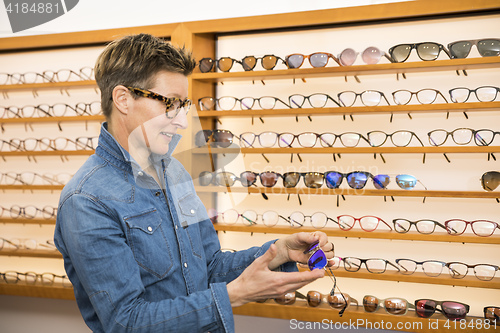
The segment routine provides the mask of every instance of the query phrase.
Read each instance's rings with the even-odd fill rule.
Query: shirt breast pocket
[[[133,216],[123,217],[128,227],[128,234],[129,244],[133,252],[135,258],[139,266],[160,278],[166,275],[173,266],[172,255],[164,233],[161,226],[162,221],[157,210],[152,208]]]
[[[187,231],[190,240],[193,253],[196,257],[202,258],[202,239],[199,230],[198,223],[208,219],[208,217],[203,204],[197,195],[190,193],[180,199],[178,203],[180,213],[179,215],[181,224]]]

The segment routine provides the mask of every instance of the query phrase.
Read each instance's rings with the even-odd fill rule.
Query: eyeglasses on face
[[[469,312],[470,306],[466,304],[458,302],[452,301],[439,301],[428,299],[420,299],[415,301],[415,311],[418,316],[424,318],[429,318],[434,314],[436,310],[440,312],[444,315],[449,319],[454,320],[458,320],[465,319],[467,313]],[[439,305],[442,309],[437,309]]]
[[[466,40],[456,41],[448,44],[448,48],[450,52],[452,58],[466,58],[469,54],[471,50],[474,45],[476,46],[479,53],[482,57],[498,56],[500,53],[500,39],[477,39],[475,40]]]
[[[495,265],[485,264],[481,264],[469,265],[464,263],[458,262],[449,262],[445,264],[449,269],[450,276],[453,278],[462,279],[467,275],[469,268],[473,269],[475,275],[479,280],[488,281],[492,280],[497,272],[500,268]]]
[[[321,93],[316,93],[308,96],[305,96],[300,94],[296,94],[289,96],[289,104],[291,108],[302,108],[306,100],[312,108],[322,108],[327,105],[330,100],[336,105],[340,107],[340,103],[338,102],[329,95]]]
[[[406,233],[410,230],[412,225],[414,225],[418,232],[422,234],[432,234],[435,230],[436,226],[438,226],[446,231],[446,227],[442,224],[436,221],[428,219],[423,219],[416,221],[411,221],[402,218],[398,218],[393,220],[394,230],[399,233]]]
[[[440,52],[443,51],[450,59],[451,57],[448,50],[441,44],[433,42],[421,42],[423,43],[409,44],[399,44],[394,46],[389,49],[389,53],[392,59],[396,62],[402,62],[406,61],[409,57],[412,49],[416,50],[417,54],[421,60],[428,61],[436,60],[439,56]]]
[[[323,303],[327,303],[331,308],[338,310],[349,307],[349,305],[354,305],[358,306],[358,301],[350,296],[351,295],[344,293],[345,294],[335,293],[333,295],[329,294],[323,294],[317,291],[309,291],[306,297],[308,306],[313,307],[317,307]]]
[[[255,105],[259,105],[260,109],[266,110],[270,110],[275,108],[278,102],[285,107],[290,108],[290,106],[277,97],[269,96],[265,96],[258,98],[246,97],[239,99],[235,97],[229,96],[225,96],[216,99],[212,97],[203,97],[198,100],[200,110],[206,111],[213,110],[232,111],[236,106],[239,101],[241,110],[249,110],[253,109]]]
[[[403,130],[399,130],[392,133],[393,134],[388,134],[382,131],[372,131],[367,133],[367,140],[372,147],[380,147],[386,142],[389,137],[394,146],[399,147],[406,147],[410,144],[411,140],[415,137],[417,139],[421,146],[424,146],[422,142],[419,138],[414,132],[410,131]]]
[[[297,53],[286,56],[285,61],[288,67],[288,68],[292,69],[296,68],[300,68],[304,62],[305,59],[308,59],[311,66],[316,68],[319,67],[325,67],[328,63],[331,57],[337,64],[341,65],[338,59],[333,55],[329,53],[321,52],[317,52],[309,55],[305,55]]]
[[[484,190],[489,191],[494,191],[500,184],[500,172],[494,171],[489,171],[484,173],[481,177],[481,184]]]
[[[380,299],[374,296],[370,295],[363,296],[363,303],[364,311],[370,313],[375,312],[382,306],[387,313],[394,315],[405,315],[408,311],[408,309],[414,309],[414,305],[408,302],[407,300],[402,298],[392,297],[384,299]]]
[[[166,108],[165,112],[167,119],[172,119],[176,117],[183,109],[186,115],[188,113],[192,103],[190,99],[181,100],[181,99],[174,97],[166,97],[154,92],[144,89],[139,88],[127,87],[128,90],[139,96],[152,99],[157,100],[164,103]]]
[[[365,64],[377,64],[383,56],[391,62],[393,61],[387,54],[376,47],[371,46],[365,49],[361,54],[361,58]],[[351,48],[347,48],[342,51],[338,57],[339,60],[342,66],[350,66],[354,64],[359,53]]]
[[[475,89],[471,89],[463,87],[459,87],[449,90],[450,98],[453,103],[464,103],[468,101],[471,94],[474,94],[476,98],[479,102],[490,102],[494,101],[497,97],[500,89],[499,87],[491,86],[482,86]]]
[[[394,102],[398,105],[406,105],[410,102],[414,95],[416,96],[418,102],[423,105],[430,104],[434,103],[437,97],[437,96],[441,96],[443,100],[447,103],[449,103],[441,92],[435,89],[422,89],[416,92],[412,92],[408,90],[399,90],[392,92]]]
[[[195,134],[195,144],[197,147],[201,147],[205,145],[212,139],[213,145],[214,147],[228,148],[233,142],[234,134],[227,130],[201,130]]]
[[[447,232],[451,235],[460,235],[464,233],[468,225],[470,225],[472,230],[475,235],[485,237],[491,236],[495,231],[498,227],[500,230],[500,225],[495,222],[486,220],[466,221],[459,219],[453,219],[445,221],[445,225]]]
[[[354,257],[346,257],[342,259],[344,266],[344,270],[351,272],[355,272],[359,271],[363,263],[368,271],[368,272],[378,274],[384,273],[387,269],[388,264],[398,271],[399,271],[399,268],[388,260],[376,258],[370,259],[362,259]]]
[[[382,219],[378,217],[372,216],[364,216],[360,218],[356,218],[350,215],[341,215],[337,217],[339,228],[346,231],[347,231],[352,229],[357,221],[359,223],[362,230],[369,232],[375,231],[381,222],[387,226],[391,231],[392,229],[389,224]]]
[[[432,277],[436,277],[440,275],[442,271],[446,264],[445,262],[434,260],[429,260],[418,262],[411,259],[404,259],[400,258],[395,260],[396,264],[400,266],[400,273],[407,275],[412,275],[420,264],[424,273],[428,276]]]
[[[328,221],[331,221],[338,224],[338,222],[329,217],[324,213],[320,212],[316,212],[309,216],[304,215],[302,212],[296,211],[291,213],[288,220],[292,227],[302,227],[305,223],[306,219],[308,218],[311,224],[315,228],[320,229],[325,227]]]
[[[359,96],[363,105],[368,106],[375,106],[379,105],[383,97],[388,106],[390,104],[383,92],[372,90],[366,90],[366,91],[359,93],[352,91],[345,91],[338,94],[338,99],[342,106],[346,107],[350,107],[354,105],[356,100]]]

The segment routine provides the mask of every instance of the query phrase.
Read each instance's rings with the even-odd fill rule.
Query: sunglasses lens
[[[296,297],[295,292],[289,292],[282,296],[275,298],[276,303],[283,305],[290,305],[295,303],[295,301]]]
[[[276,65],[277,61],[277,57],[271,55],[267,55],[262,58],[262,67],[267,70],[272,70]]]
[[[450,51],[453,57],[458,58],[466,58],[468,55],[471,49],[472,45],[473,44],[467,41],[460,41],[462,42],[457,42],[452,44],[450,47]]]
[[[342,65],[345,66],[350,66],[355,62],[357,55],[357,54],[352,48],[348,48],[344,50],[343,50],[339,57],[339,59]]]
[[[260,174],[260,176],[261,182],[264,187],[271,187],[275,186],[277,182],[280,177],[279,174],[272,172],[264,172]]]
[[[408,57],[411,51],[412,47],[412,46],[407,44],[403,44],[397,46],[392,49],[391,54],[392,57],[395,62],[404,62]]]
[[[219,59],[218,64],[219,69],[224,72],[229,72],[232,67],[233,63],[233,59],[227,57],[223,57]]]
[[[197,132],[195,136],[195,144],[197,147],[201,147],[205,145],[208,141],[212,132],[211,130],[202,130],[198,132]]]
[[[322,301],[322,294],[316,291],[309,291],[307,294],[307,299],[308,305],[312,307],[316,307],[320,305]]]
[[[308,173],[304,176],[304,180],[306,187],[311,188],[320,188],[323,184],[324,180],[324,176],[323,174],[314,172],[315,173]]]
[[[438,44],[434,43],[422,43],[424,44],[420,44],[417,48],[417,52],[420,58],[425,61],[428,61],[437,59],[440,51],[440,48]]]
[[[343,175],[341,173],[335,172],[329,172],[325,173],[326,184],[328,188],[338,188],[340,185],[343,179]]]
[[[255,57],[251,56],[248,56],[242,59],[242,64],[243,68],[245,71],[249,71],[253,70],[256,64],[257,60]]]
[[[369,313],[374,312],[378,309],[379,305],[379,300],[375,296],[368,296],[368,295],[363,298],[363,302],[364,310]]]
[[[300,173],[294,172],[284,173],[284,187],[287,188],[295,187],[297,185],[300,178]]]
[[[497,323],[500,323],[500,308],[498,307],[488,307],[484,308],[484,318]]]
[[[417,180],[414,176],[408,175],[398,175],[396,178],[396,182],[401,189],[408,190],[413,189],[416,185],[417,184]]]
[[[478,42],[477,46],[478,48],[478,52],[479,52],[481,56],[486,57],[492,56],[496,56],[500,55],[500,40],[496,39],[485,39],[487,40],[482,40]]]
[[[346,298],[348,298],[348,296],[347,295],[345,299],[342,294],[336,294],[332,295],[328,295],[327,300],[330,306],[335,309],[342,309],[345,307],[346,303]]]
[[[447,318],[454,320],[458,320],[465,319],[466,315],[468,311],[465,305],[460,303],[454,302],[443,302],[442,304],[442,308],[443,312]]]
[[[363,51],[362,56],[362,60],[367,64],[374,64],[378,63],[383,54],[378,48],[374,47],[368,47]]]
[[[406,314],[407,310],[407,303],[405,300],[397,298],[389,298],[385,300],[384,301],[384,306],[386,310],[389,314],[396,315],[402,315]]]
[[[268,211],[264,213],[263,213],[262,217],[264,225],[271,227],[275,226],[278,222],[279,218],[279,216],[276,212],[272,211]]]
[[[489,172],[484,173],[481,178],[481,182],[483,189],[487,190],[488,191],[492,191],[496,189],[500,184],[500,172],[493,171],[489,171]]]
[[[200,61],[199,66],[199,68],[202,73],[206,73],[210,71],[213,67],[214,60],[210,58],[204,58]]]
[[[223,186],[229,187],[234,185],[236,180],[236,176],[233,174],[229,172],[221,172],[217,174],[215,180],[218,185]]]
[[[368,175],[364,173],[360,172],[352,172],[347,175],[347,181],[350,187],[354,189],[360,189],[364,188],[368,179]]]
[[[325,253],[318,247],[318,248],[311,256],[308,261],[308,265],[310,270],[318,269],[322,269],[323,268],[327,265],[327,261]]]
[[[312,67],[324,67],[327,65],[329,58],[329,57],[327,54],[323,53],[317,53],[310,55],[309,60]]]
[[[233,134],[228,131],[216,130],[213,135],[213,139],[215,144],[220,147],[225,148],[229,147],[233,142]]]
[[[434,314],[436,309],[436,302],[431,300],[417,300],[415,304],[415,310],[417,314],[419,317],[428,318]]]
[[[204,171],[200,173],[199,178],[199,182],[201,186],[207,186],[211,184],[212,180],[212,173],[211,173],[207,171]]]
[[[286,60],[287,66],[292,69],[294,68],[298,68],[302,65],[304,58],[304,56],[299,54],[294,54],[289,56],[288,56]]]
[[[248,171],[247,171],[240,174],[240,180],[243,186],[248,187],[252,185],[256,182],[257,178],[257,176],[255,173]]]
[[[373,177],[373,183],[375,188],[378,189],[383,189],[387,188],[387,187],[390,182],[390,178],[388,175],[384,175],[380,174],[382,175],[377,175]]]

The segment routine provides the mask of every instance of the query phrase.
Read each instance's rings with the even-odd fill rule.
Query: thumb
[[[276,257],[277,253],[277,248],[275,244],[271,244],[271,245],[267,251],[260,257],[260,261],[261,261],[263,265],[268,266],[269,263]]]

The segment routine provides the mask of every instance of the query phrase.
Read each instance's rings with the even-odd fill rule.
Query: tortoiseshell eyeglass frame
[[[174,97],[166,97],[148,90],[144,89],[131,87],[127,87],[127,89],[139,96],[154,99],[165,103],[166,107],[166,118],[172,119],[176,117],[183,108],[186,109],[186,114],[187,114],[192,103],[190,99],[181,100],[181,99]],[[174,106],[175,102],[179,102],[179,106],[174,109],[168,110]],[[173,111],[174,115],[170,117],[170,115]]]

